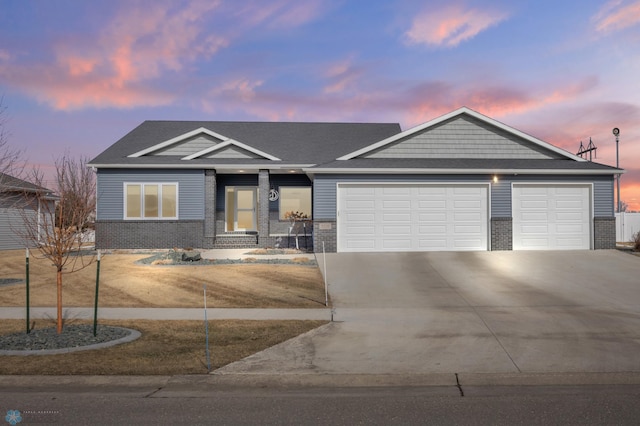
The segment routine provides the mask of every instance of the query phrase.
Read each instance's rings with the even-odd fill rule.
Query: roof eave
[[[304,172],[315,174],[437,174],[441,175],[464,174],[501,174],[505,175],[534,174],[550,175],[554,174],[571,175],[614,175],[626,173],[626,170],[598,170],[576,169],[515,169],[485,168],[481,169],[477,168],[467,168],[463,169],[443,168],[436,169],[432,168],[330,168],[312,168],[303,170]]]
[[[291,169],[302,169],[314,167],[316,165],[307,163],[303,164],[288,163],[284,164],[257,164],[253,163],[233,164],[214,164],[196,163],[192,164],[188,163],[184,164],[133,164],[111,163],[90,163],[86,166],[98,169],[243,169],[266,169],[270,170]]]

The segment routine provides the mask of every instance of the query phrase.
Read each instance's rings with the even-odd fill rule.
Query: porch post
[[[269,170],[259,170],[258,207],[258,238],[259,236],[258,245],[261,247],[267,247],[269,239],[269,194]]]
[[[215,241],[216,229],[215,231],[216,201],[216,170],[205,170],[205,195],[204,200],[205,204],[204,209],[204,223],[203,248],[212,248]]]

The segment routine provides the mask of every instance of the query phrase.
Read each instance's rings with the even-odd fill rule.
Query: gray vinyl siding
[[[232,159],[251,159],[262,158],[261,156],[244,149],[237,147],[232,146],[225,148],[218,151],[215,151],[203,157],[206,158],[213,159],[217,158]]]
[[[428,128],[423,131],[410,135],[399,141],[363,156],[367,158],[458,158],[523,159],[548,159],[561,158],[559,154],[534,144],[519,137],[475,118],[464,115],[442,123],[437,126]]]
[[[179,220],[204,220],[204,170],[140,170],[118,169],[100,169],[97,174],[97,220],[124,220],[124,183],[155,183],[178,182],[178,208]]]
[[[316,175],[314,182],[313,204],[314,214],[314,220],[336,220],[337,183],[360,182],[384,183],[397,182],[454,182],[491,183],[491,217],[512,218],[511,189],[511,184],[520,182],[577,183],[593,183],[594,217],[613,217],[613,176],[574,176],[554,175],[544,176],[534,175],[498,176],[498,183],[492,183],[493,175],[458,175],[454,176],[444,175]]]
[[[184,157],[201,151],[216,145],[221,142],[220,141],[207,135],[202,135],[202,134],[175,144],[163,149],[149,154],[155,156],[175,156]]]

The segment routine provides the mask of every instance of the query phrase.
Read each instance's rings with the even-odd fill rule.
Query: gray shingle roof
[[[51,193],[54,192],[50,190],[19,178],[14,177],[0,172],[0,192],[33,192],[42,191]]]
[[[370,171],[375,169],[381,172],[404,169],[439,170],[445,169],[458,170],[485,170],[489,173],[500,170],[527,170],[580,172],[604,174],[621,172],[616,168],[596,163],[569,159],[495,159],[461,158],[439,159],[356,158],[348,160],[335,160],[342,156],[359,150],[400,133],[401,129],[397,123],[320,123],[298,122],[240,122],[218,121],[145,121],[91,161],[89,165],[105,167],[196,167],[236,165],[275,166],[279,164],[296,165],[314,165],[318,172],[345,169]],[[134,157],[129,156],[203,127],[218,134],[232,139],[280,159],[276,162],[268,159],[197,158],[183,161],[182,156],[153,155]]]
[[[186,164],[178,157],[149,157],[129,158],[130,155],[202,127],[250,146],[279,158],[284,163],[307,164],[318,164],[334,160],[337,157],[361,148],[400,132],[400,126],[396,123],[317,123],[295,122],[232,122],[210,121],[145,121],[91,161],[90,164],[108,165],[117,164]],[[247,160],[212,160],[199,159],[189,160],[189,164],[222,164],[247,163]],[[252,164],[260,164],[261,160],[251,160]],[[264,164],[274,164],[269,159]]]

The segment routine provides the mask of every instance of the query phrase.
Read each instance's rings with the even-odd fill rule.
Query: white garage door
[[[338,251],[374,251],[378,252],[391,251],[443,251],[488,250],[488,185],[441,184],[437,185],[418,184],[338,184]]]
[[[591,249],[591,189],[589,185],[520,185],[514,184],[512,192],[513,220],[513,250],[558,250]]]

